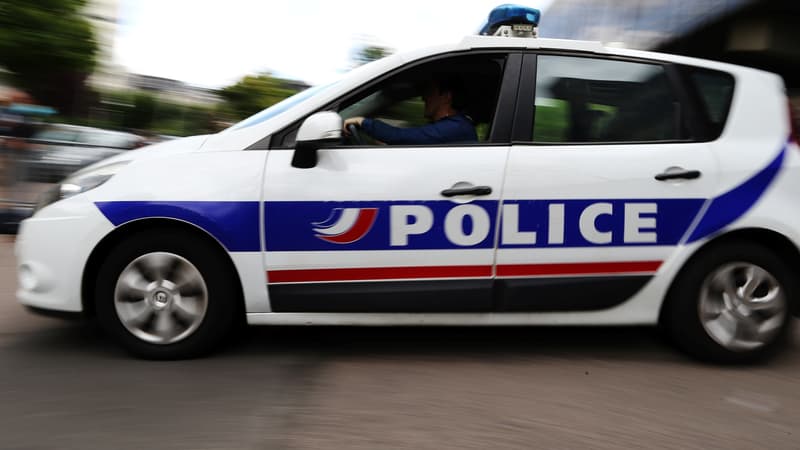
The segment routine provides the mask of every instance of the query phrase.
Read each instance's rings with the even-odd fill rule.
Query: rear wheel
[[[132,236],[113,248],[99,271],[96,286],[97,316],[104,329],[129,351],[138,356],[151,359],[175,359],[195,357],[212,350],[223,341],[233,326],[238,297],[232,270],[216,248],[188,233],[171,230],[159,233],[141,233]]]
[[[750,243],[730,243],[709,248],[688,263],[676,281],[666,305],[667,323],[671,337],[686,352],[701,359],[724,363],[742,363],[760,360],[773,354],[783,343],[791,322],[791,305],[796,292],[795,282],[784,262],[769,249]]]

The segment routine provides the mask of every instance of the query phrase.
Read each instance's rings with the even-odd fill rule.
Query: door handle
[[[659,181],[665,181],[677,179],[687,179],[687,180],[700,178],[701,172],[697,170],[687,170],[680,168],[668,168],[665,172],[655,175],[655,179]]]
[[[455,187],[446,189],[441,191],[441,195],[445,197],[451,197],[465,195],[484,196],[489,195],[493,192],[490,186],[464,186],[462,187]]]

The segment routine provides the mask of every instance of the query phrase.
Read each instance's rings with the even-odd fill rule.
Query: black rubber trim
[[[268,135],[255,143],[246,148],[245,150],[269,150],[271,146],[273,135]]]
[[[478,280],[399,281],[296,284],[280,284],[268,286],[272,310],[276,312],[361,312],[365,313],[412,312],[487,312],[492,310],[492,280]]]
[[[652,279],[648,274],[624,276],[536,278],[485,280],[449,280],[277,284],[269,285],[270,302],[274,312],[363,313],[390,313],[477,312],[553,312],[602,310],[624,303]]]
[[[606,309],[621,304],[626,301],[648,283],[652,276],[629,276],[595,277],[526,278],[496,280],[496,288],[497,310],[509,312],[516,311],[541,312],[576,311],[589,311]]]
[[[512,129],[514,121],[514,113],[516,108],[518,96],[519,82],[522,65],[522,54],[516,53],[509,54],[505,65],[492,126],[489,141],[496,143],[507,143],[511,141]]]
[[[25,309],[32,313],[43,316],[53,318],[72,321],[82,321],[86,319],[86,315],[81,312],[62,311],[46,309],[27,305],[24,305]]]
[[[537,55],[533,53],[524,54],[518,92],[518,96],[513,121],[512,141],[532,141],[535,112],[536,84],[537,68]]]
[[[591,58],[603,59],[639,63],[660,65],[671,64],[670,62],[663,60],[619,55],[604,53],[600,53],[589,51],[562,49],[532,49],[527,52],[539,55],[546,55],[567,56]]]

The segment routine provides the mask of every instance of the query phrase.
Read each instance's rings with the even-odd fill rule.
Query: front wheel
[[[158,233],[145,233],[133,235],[111,250],[98,275],[96,286],[97,316],[104,329],[124,347],[135,355],[150,359],[176,359],[200,356],[220,344],[233,326],[237,296],[232,271],[220,256],[219,250],[187,233],[169,231]]]
[[[706,250],[688,263],[677,279],[665,306],[671,338],[687,353],[705,360],[723,363],[743,363],[761,360],[773,354],[783,343],[791,323],[791,303],[796,293],[794,279],[784,263],[775,253],[764,247],[750,243],[730,243],[717,245]]]

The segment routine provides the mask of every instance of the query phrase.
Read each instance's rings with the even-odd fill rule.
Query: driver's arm
[[[365,133],[378,140],[393,145],[424,145],[437,144],[465,140],[461,138],[458,124],[448,120],[444,120],[426,125],[408,128],[396,127],[379,120],[367,118],[362,120],[361,128]]]
[[[349,136],[350,134],[349,130],[347,129],[350,124],[354,125],[360,128],[362,127],[362,124],[364,120],[364,117],[356,116],[357,117],[353,117],[345,119],[343,123],[343,131],[345,135]]]

